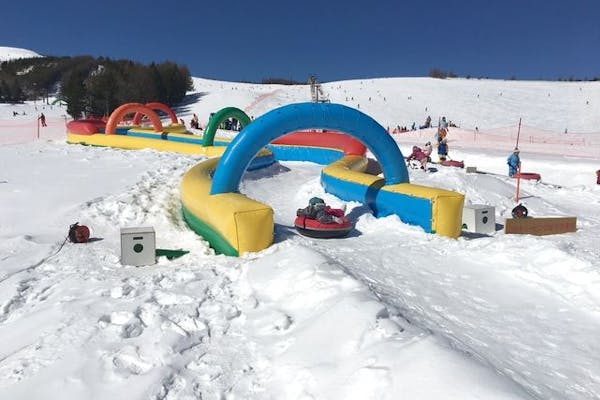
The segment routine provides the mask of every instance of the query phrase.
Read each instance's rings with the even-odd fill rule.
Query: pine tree
[[[61,82],[60,96],[67,104],[67,111],[72,117],[77,118],[81,117],[84,111],[86,111],[86,90],[83,82],[86,77],[85,71],[79,70],[74,70],[64,76]]]

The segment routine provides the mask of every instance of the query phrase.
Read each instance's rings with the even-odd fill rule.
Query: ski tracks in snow
[[[544,246],[528,248],[528,244],[540,240],[506,236],[492,239],[464,240],[455,241],[433,236],[424,241],[418,229],[398,224],[398,231],[378,230],[376,220],[364,228],[363,236],[351,239],[355,245],[342,247],[328,246],[321,250],[348,267],[350,273],[365,282],[388,303],[398,308],[406,318],[420,326],[446,338],[454,346],[516,381],[534,396],[546,399],[593,399],[600,395],[600,376],[596,376],[600,358],[600,344],[594,339],[600,326],[600,308],[593,292],[583,295],[575,290],[571,293],[561,293],[561,289],[544,283],[545,268],[569,265],[576,271],[579,261],[558,249],[546,259],[536,259],[536,252],[544,250]],[[510,254],[515,251],[531,252],[532,265],[520,266]],[[502,268],[487,261],[493,253],[495,261],[500,253],[505,260]],[[594,287],[596,295],[600,283],[596,281]],[[374,249],[372,243],[379,243]],[[567,275],[571,271],[561,271]]]

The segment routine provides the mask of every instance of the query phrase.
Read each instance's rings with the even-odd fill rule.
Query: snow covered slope
[[[418,126],[424,123],[427,116],[431,116],[434,124],[443,116],[464,129],[473,130],[477,127],[480,131],[508,127],[516,129],[520,117],[523,122],[523,128],[528,127],[549,132],[564,133],[565,129],[570,133],[600,133],[600,82],[565,82],[414,78],[383,78],[326,83],[322,85],[332,102],[357,108],[371,116],[384,126],[393,129],[398,125],[410,128],[413,122]],[[252,84],[214,81],[194,77],[195,91],[190,99],[190,103],[181,109],[185,112],[195,112],[205,122],[211,113],[225,106],[235,106],[243,109],[250,115],[257,117],[278,106],[296,102],[310,101],[310,87],[306,85],[293,86]]]
[[[43,57],[37,53],[30,50],[18,48],[0,46],[0,63],[6,61],[22,58]]]
[[[515,182],[506,176],[505,158],[515,139],[478,141],[476,147],[463,146],[466,137],[451,129],[451,157],[495,174],[467,174],[461,169],[437,166],[437,173],[409,170],[411,182],[464,192],[467,203],[494,205],[498,231],[489,236],[465,235],[456,240],[430,235],[391,216],[377,220],[360,203],[344,202],[324,192],[319,181],[320,166],[301,162],[283,163],[245,174],[240,191],[274,207],[275,244],[262,252],[238,258],[218,256],[182,222],[179,189],[182,174],[203,158],[150,151],[132,151],[68,145],[60,138],[29,139],[23,144],[0,146],[0,399],[45,399],[54,392],[64,399],[399,399],[545,399],[590,400],[600,398],[600,218],[600,186],[595,184],[595,171],[600,168],[600,154],[577,157],[522,150],[523,165],[555,185],[522,181],[521,196],[531,215],[577,215],[576,233],[543,237],[504,234],[501,227],[514,205]],[[481,133],[509,124],[514,134],[519,117],[536,129],[547,128],[562,136],[566,120],[581,128],[597,126],[598,83],[571,83],[447,80],[405,78],[331,83],[323,85],[331,99],[359,108],[384,124],[408,124],[443,115],[465,127],[477,123]],[[196,89],[176,111],[187,120],[196,112],[202,120],[224,106],[236,106],[257,117],[276,106],[311,99],[308,86],[255,85],[194,78]],[[345,239],[319,240],[298,236],[292,225],[295,210],[317,195],[335,207],[345,205],[357,228]],[[172,261],[160,257],[156,265],[138,268],[120,265],[120,226],[154,226],[159,249],[188,249],[191,253]],[[34,130],[36,114],[44,110],[50,118],[52,132],[64,131],[64,109],[29,103],[21,105],[0,105],[0,139],[21,123]],[[76,221],[91,227],[94,241],[87,244],[64,243],[68,225]],[[403,152],[433,135],[430,129],[412,135],[393,135]],[[564,107],[585,100],[584,93],[592,107]],[[536,102],[551,97],[541,109]]]

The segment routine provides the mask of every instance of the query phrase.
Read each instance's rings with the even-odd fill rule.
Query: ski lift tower
[[[311,94],[311,101],[317,103],[321,102],[322,103],[329,103],[330,101],[328,97],[324,92],[321,86],[317,81],[316,77],[314,75],[310,75],[308,83],[310,84]]]

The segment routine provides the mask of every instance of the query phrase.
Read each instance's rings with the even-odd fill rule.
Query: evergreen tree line
[[[441,79],[452,78],[456,78],[460,76],[451,71],[449,72],[436,67],[431,69],[428,74],[429,77]],[[596,77],[588,78],[577,78],[573,76],[568,77],[560,77],[556,80],[561,81],[571,81],[569,82],[577,81],[575,82],[584,81],[600,81],[600,76]],[[512,75],[507,79],[512,80],[518,80],[515,75]],[[489,79],[489,77],[485,76],[481,76],[474,79]],[[470,79],[475,78],[470,75],[466,75],[465,78]],[[542,81],[547,79],[539,78],[538,80]]]
[[[301,82],[290,79],[283,78],[269,77],[270,78],[265,78],[260,81],[261,84],[271,84],[290,85],[304,85],[307,83],[305,82]]]
[[[19,103],[26,100],[47,99],[49,95],[55,95],[67,104],[67,111],[72,117],[77,118],[83,115],[109,115],[114,109],[122,104],[130,102],[146,103],[152,101],[157,101],[172,106],[182,101],[187,91],[194,88],[189,71],[186,66],[182,66],[172,62],[152,63],[147,66],[127,60],[112,60],[108,58],[96,58],[89,56],[49,57],[12,60],[0,64],[0,103]]]

